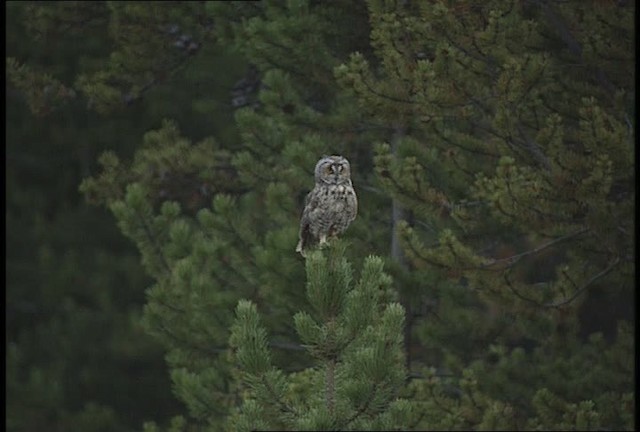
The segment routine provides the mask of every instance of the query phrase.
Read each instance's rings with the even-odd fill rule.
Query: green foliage
[[[212,139],[206,139],[194,145],[181,136],[176,124],[170,121],[164,121],[160,129],[146,133],[142,144],[133,161],[129,164],[123,164],[114,153],[106,152],[99,159],[103,172],[95,178],[88,178],[81,184],[80,189],[92,203],[110,203],[124,196],[126,186],[133,183],[139,183],[147,189],[148,196],[155,205],[169,200],[180,202],[184,208],[193,213],[208,205],[211,196],[222,192],[233,193],[243,190],[236,173],[231,165],[229,152],[220,148]]]
[[[75,91],[65,86],[50,75],[35,72],[28,66],[24,64],[20,64],[15,58],[7,58],[6,65],[7,77],[17,88],[23,92],[29,105],[29,109],[36,115],[44,115],[57,108],[69,100],[75,98]]]
[[[142,96],[147,89],[166,80],[187,62],[209,41],[210,23],[206,21],[202,5],[196,2],[176,3],[170,6],[162,2],[136,3],[106,2],[109,16],[109,33],[115,47],[105,64],[95,71],[88,71],[78,76],[76,86],[88,100],[91,107],[102,113],[109,113],[123,103],[131,103]]]
[[[95,156],[108,149],[117,154],[125,154],[138,143],[140,131],[149,127],[149,119],[141,120],[139,112],[103,119],[88,113],[70,84],[82,57],[108,52],[101,25],[88,23],[84,37],[77,37],[83,24],[56,22],[50,28],[60,33],[33,38],[33,28],[53,16],[55,11],[74,7],[75,2],[51,3],[16,2],[7,4],[7,34],[6,49],[8,58],[6,154],[6,212],[7,252],[6,267],[7,429],[13,431],[127,431],[138,430],[144,420],[153,416],[160,421],[179,412],[180,405],[172,395],[161,346],[146,333],[140,324],[145,285],[150,284],[134,247],[122,237],[108,212],[87,206],[78,194],[78,183],[93,170]],[[93,8],[94,3],[77,2],[77,8]]]
[[[53,34],[70,22],[70,37],[78,21],[90,23],[109,46],[98,51],[87,40],[78,61],[66,69],[31,65],[19,51],[6,60],[9,76],[34,111],[75,108],[79,99],[106,116],[124,110],[146,135],[127,152],[111,150],[100,157],[101,171],[84,181],[81,189],[87,198],[112,210],[121,231],[136,243],[152,283],[147,292],[143,326],[165,346],[175,394],[186,404],[191,418],[175,418],[168,430],[213,429],[366,429],[633,429],[632,357],[633,217],[633,8],[627,3],[486,1],[416,2],[370,0],[366,2],[305,1],[138,3],[56,4],[28,7],[31,33]],[[358,217],[342,240],[303,259],[293,252],[303,196],[312,186],[312,168],[320,155],[335,153],[349,157],[360,205]],[[228,91],[246,63],[250,71],[233,87],[231,105],[209,78]],[[108,424],[109,410],[86,408]],[[145,96],[150,114],[134,117]],[[351,266],[363,269],[357,283]],[[307,291],[299,287],[306,269]],[[394,282],[381,271],[383,261]],[[34,371],[33,383],[45,383]]]
[[[241,300],[236,309],[236,319],[232,328],[230,341],[245,387],[243,403],[238,412],[230,418],[230,430],[280,429],[307,430],[401,430],[410,410],[408,402],[397,398],[398,391],[403,387],[405,376],[402,337],[405,310],[397,303],[384,302],[384,293],[392,281],[383,271],[381,258],[370,256],[365,260],[359,283],[352,285],[352,268],[344,257],[345,245],[341,242],[335,242],[327,248],[313,252],[307,257],[307,296],[318,317],[314,318],[307,312],[298,312],[294,317],[296,331],[314,360],[314,366],[288,376],[272,365],[267,343],[267,335],[259,320],[256,306],[249,301]],[[369,307],[366,314],[360,313],[365,306]]]
[[[582,5],[537,5],[518,2],[399,4],[371,1],[369,5],[375,60],[356,53],[345,64],[335,68],[337,81],[351,92],[370,116],[389,122],[407,132],[392,145],[376,145],[376,173],[385,190],[412,212],[409,221],[398,221],[396,228],[413,271],[424,274],[423,281],[450,279],[438,286],[417,283],[437,304],[434,317],[416,328],[424,344],[441,348],[431,359],[456,374],[467,373],[495,355],[489,349],[496,340],[502,347],[500,364],[513,368],[506,378],[493,362],[475,374],[474,407],[464,407],[464,397],[442,396],[452,416],[445,419],[425,416],[416,427],[499,429],[528,428],[631,428],[617,408],[631,391],[626,368],[612,368],[604,355],[589,357],[590,346],[579,338],[589,334],[587,292],[600,289],[611,294],[610,303],[632,294],[630,230],[633,174],[630,152],[632,87],[629,75],[616,73],[609,56],[586,54],[596,39],[601,46],[631,45],[629,8],[611,5],[587,11]],[[539,410],[540,392],[547,386],[553,387],[567,414],[556,418]],[[599,349],[630,359],[630,353],[609,342]],[[616,49],[616,59],[629,68],[631,58]],[[612,404],[593,402],[604,392],[617,401]],[[629,319],[629,312],[615,312],[608,320]],[[599,20],[595,36],[586,21]],[[421,397],[441,397],[423,388]],[[620,343],[625,335],[613,329],[612,333]],[[607,411],[607,425],[598,422]]]

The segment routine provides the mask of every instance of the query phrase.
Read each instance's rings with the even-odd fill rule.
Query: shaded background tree
[[[350,158],[362,207],[347,235],[352,244],[346,255],[359,268],[368,253],[383,255],[407,314],[405,336],[407,366],[413,379],[407,391],[421,415],[411,420],[415,428],[633,428],[631,301],[633,264],[631,246],[633,196],[633,4],[536,1],[490,2],[370,2],[193,2],[168,5],[106,2],[92,8],[71,3],[30,8],[33,26],[52,32],[75,13],[107,17],[102,35],[113,43],[66,76],[44,64],[50,75],[43,75],[16,53],[8,63],[10,76],[34,111],[76,103],[113,118],[147,108],[130,147],[104,154],[82,188],[88,198],[113,210],[122,231],[135,241],[151,279],[144,316],[145,327],[166,347],[175,393],[188,407],[194,424],[219,427],[238,396],[225,346],[237,299],[252,299],[273,336],[275,365],[294,371],[310,363],[292,339],[291,314],[308,306],[298,283],[304,276],[302,259],[293,253],[302,199],[312,184],[312,168],[320,154],[338,153]],[[177,120],[160,124],[160,116]]]
[[[375,59],[358,53],[336,71],[340,82],[351,89],[369,115],[396,124],[403,135],[397,140],[377,146],[376,171],[383,187],[405,207],[405,218],[395,225],[415,284],[406,293],[427,319],[415,329],[427,351],[416,352],[415,360],[437,366],[437,373],[462,378],[442,380],[458,391],[458,397],[445,396],[439,405],[425,380],[418,385],[428,397],[426,427],[457,428],[630,428],[632,392],[626,377],[631,373],[633,273],[633,141],[633,64],[632,8],[626,4],[558,2],[444,2],[400,3],[371,1],[369,5]],[[448,409],[452,417],[438,417],[438,407]],[[625,361],[611,363],[614,356]]]
[[[102,114],[96,112],[101,100],[91,101],[76,82],[79,75],[95,73],[105,67],[116,44],[109,31],[116,13],[106,2],[7,3],[7,136],[6,158],[7,306],[7,429],[15,431],[57,430],[139,430],[144,421],[152,418],[162,422],[182,410],[172,393],[161,345],[148,336],[139,322],[149,279],[139,261],[139,254],[120,233],[105,209],[88,205],[78,191],[79,182],[96,170],[96,159],[106,150],[131,158],[147,130],[159,127],[164,117],[179,119],[191,136],[206,136],[213,127],[222,135],[237,136],[229,121],[227,94],[246,66],[240,58],[218,51],[196,68],[173,68],[165,75],[170,85],[149,86],[132,101],[124,98],[109,108],[105,102]],[[221,115],[212,121],[202,115],[202,109],[217,96],[223,103],[213,106]],[[207,70],[219,70],[222,63],[230,74],[213,76]],[[188,13],[174,6],[172,14]],[[156,14],[147,3],[144,7],[150,15]]]

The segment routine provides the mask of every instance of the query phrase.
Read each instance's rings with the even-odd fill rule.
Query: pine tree
[[[233,426],[306,427],[322,426],[323,399],[308,390],[322,387],[323,373],[308,369],[310,358],[295,348],[298,335],[308,344],[297,311],[313,309],[314,301],[299,287],[305,273],[302,258],[293,253],[303,196],[312,187],[312,168],[321,154],[339,153],[351,159],[360,205],[358,218],[345,234],[352,246],[343,253],[357,267],[368,268],[370,253],[382,257],[406,312],[404,332],[405,362],[411,382],[406,390],[408,429],[633,429],[632,340],[633,210],[633,8],[626,2],[487,1],[431,2],[386,1],[348,2],[287,1],[191,3],[178,19],[155,4],[150,15],[137,5],[109,6],[118,49],[105,66],[79,76],[76,92],[92,99],[92,108],[108,113],[128,98],[162,89],[163,75],[185,78],[169,66],[183,54],[155,49],[174,42],[190,26],[199,48],[188,52],[196,77],[207,74],[207,47],[231,47],[248,61],[248,73],[230,92],[238,136],[213,132],[214,138],[187,140],[178,131],[185,119],[151,129],[131,161],[113,153],[102,156],[103,172],[84,182],[83,192],[112,210],[123,232],[136,242],[153,283],[145,310],[145,327],[166,346],[174,387],[195,422],[176,417],[171,430],[195,427],[220,428],[230,412]],[[303,402],[319,410],[308,416],[283,415],[273,403]],[[224,118],[212,100],[202,96],[197,106],[217,123]],[[245,382],[239,385],[227,344],[232,324],[232,340]],[[15,81],[42,83],[17,63],[11,63]],[[313,352],[326,372],[327,353]],[[353,409],[346,397],[334,409]],[[320,329],[329,322],[321,315],[314,317]],[[319,279],[307,268],[308,284]],[[257,309],[270,335],[258,324]],[[323,254],[306,263],[319,266]],[[245,361],[250,352],[260,364]],[[179,19],[180,35],[171,32]],[[144,33],[144,28],[165,30]]]
[[[375,178],[362,176],[359,182],[377,192],[379,186],[392,198],[386,220],[394,224],[393,238],[399,250],[384,249],[385,230],[376,229],[382,221],[375,210],[383,202],[374,194],[364,196],[365,207],[353,229],[354,236],[392,256],[404,304],[413,306],[408,321],[411,366],[436,365],[434,370],[415,373],[414,396],[426,406],[424,419],[414,427],[509,428],[578,424],[590,418],[588,427],[629,427],[630,362],[613,365],[589,356],[599,338],[579,341],[588,332],[579,305],[586,290],[606,276],[612,287],[629,292],[630,244],[625,239],[630,206],[629,109],[629,77],[604,71],[595,53],[584,59],[578,56],[560,18],[575,20],[576,13],[540,3],[428,5],[371,2],[367,3],[372,45],[341,65],[339,52],[319,37],[307,42],[310,27],[322,31],[323,13],[335,12],[335,4],[290,3],[287,7],[273,3],[241,7],[212,4],[214,14],[230,17],[232,38],[263,76],[257,104],[235,114],[245,147],[231,158],[241,180],[250,191],[264,190],[262,204],[251,191],[229,211],[247,216],[265,208],[271,222],[254,220],[245,236],[247,245],[279,240],[253,250],[272,263],[256,271],[248,281],[268,280],[268,290],[258,290],[272,325],[277,326],[302,303],[292,282],[296,263],[284,264],[290,272],[276,272],[278,258],[295,240],[295,202],[288,198],[304,187],[302,166],[310,167],[328,143],[340,142],[355,154],[355,165],[366,171],[369,150],[361,145],[364,140],[376,141]],[[612,7],[581,13],[591,20],[617,21],[630,28],[628,8]],[[540,407],[547,394],[577,409],[575,416],[559,420]],[[629,336],[623,323],[615,342],[605,345],[613,357],[630,359]],[[447,395],[452,418],[443,420],[426,384]],[[332,67],[340,87],[331,86],[331,69],[302,59],[310,52]],[[620,91],[609,99],[601,77],[616,77]],[[602,45],[612,45],[616,32],[600,24]],[[577,60],[594,78],[566,69]],[[353,138],[343,125],[355,125],[366,132]],[[306,50],[287,50],[293,40],[301,41]],[[596,38],[579,43],[595,51]],[[573,375],[557,376],[570,363]],[[304,76],[316,76],[313,86],[306,85]],[[599,385],[597,376],[615,376]],[[612,231],[608,220],[622,221]],[[587,263],[601,267],[589,273]]]
[[[224,353],[232,306],[241,298],[249,298],[261,307],[274,337],[270,342],[277,360],[286,358],[288,369],[301,367],[304,359],[293,344],[292,314],[309,305],[299,285],[304,273],[301,258],[294,251],[301,204],[317,157],[338,141],[322,134],[322,122],[335,129],[346,121],[343,117],[324,117],[309,105],[325,104],[336,59],[315,73],[323,73],[323,89],[308,89],[293,79],[311,70],[304,62],[293,62],[287,70],[275,69],[253,57],[250,62],[262,69],[261,90],[256,104],[241,108],[235,113],[243,141],[241,150],[230,153],[233,143],[208,141],[194,147],[180,137],[175,125],[168,123],[162,128],[147,134],[144,146],[131,163],[123,163],[113,154],[103,155],[103,173],[83,183],[83,191],[100,202],[107,203],[114,212],[123,231],[135,240],[156,283],[149,291],[149,302],[145,311],[146,328],[162,341],[169,350],[168,359],[176,392],[187,405],[198,424],[218,425],[235,398],[227,359]],[[267,5],[263,16],[250,20],[257,37],[264,37],[262,30],[279,39],[294,40],[310,36],[306,24],[330,30],[326,14],[292,3],[300,17],[290,19],[290,10],[277,4]],[[229,15],[246,7],[233,4],[212,4],[211,9],[226,8]],[[219,14],[219,38],[224,41],[226,19],[222,10]],[[185,194],[199,195],[198,204],[189,210]],[[264,14],[279,18],[283,23],[275,25]],[[313,51],[321,55],[328,50],[317,45]],[[187,177],[190,183],[175,184],[175,180]],[[278,56],[292,56],[288,52],[278,52]],[[166,193],[171,186],[178,194]],[[214,349],[203,349],[205,342]],[[301,60],[307,52],[298,52]],[[255,6],[246,5],[250,13]],[[194,290],[194,281],[200,288]]]
[[[252,233],[240,223],[236,227],[235,204],[229,196],[216,195],[211,209],[200,210],[195,217],[183,213],[178,201],[162,201],[162,192],[170,183],[158,182],[158,173],[170,173],[177,178],[192,178],[192,185],[175,190],[205,193],[198,201],[200,206],[209,194],[202,188],[207,179],[214,180],[217,173],[226,174],[225,152],[217,149],[212,139],[192,146],[181,136],[174,125],[167,123],[161,130],[151,132],[145,136],[145,149],[131,165],[120,168],[120,161],[114,156],[102,159],[106,169],[103,176],[84,183],[83,189],[106,191],[117,182],[119,169],[138,175],[119,199],[117,195],[107,201],[116,218],[123,233],[135,241],[142,255],[142,262],[156,283],[147,290],[148,302],[144,312],[144,323],[148,331],[157,337],[168,350],[167,358],[176,394],[187,404],[192,417],[205,423],[224,417],[233,396],[229,381],[229,364],[224,355],[234,305],[240,296],[252,297],[252,286],[246,282],[254,278],[252,270],[245,267],[241,273],[236,272],[242,258],[230,248],[230,243],[241,242]]]
[[[113,59],[110,51],[128,43],[127,36],[114,43],[107,28],[116,15],[106,2],[23,3],[8,5],[8,79],[7,180],[11,187],[7,191],[7,299],[7,427],[11,430],[138,430],[144,418],[163,422],[184,407],[171,395],[171,384],[162,355],[162,346],[148,335],[140,323],[145,287],[150,284],[133,246],[119,234],[111,215],[102,208],[88,208],[78,194],[78,183],[95,169],[95,156],[108,149],[102,160],[107,164],[115,162],[115,153],[126,159],[138,147],[143,133],[158,126],[164,116],[177,118],[190,135],[202,135],[214,128],[222,137],[234,130],[226,127],[232,118],[224,106],[210,104],[234,77],[225,75],[212,80],[208,70],[221,63],[231,71],[244,65],[240,59],[203,43],[200,49],[206,56],[196,59],[192,54],[178,67],[169,69],[163,79],[181,77],[161,89],[161,78],[144,88],[132,102],[120,99],[108,107],[84,91],[79,75],[90,75]],[[154,178],[158,195],[153,204],[158,205],[161,197],[184,200],[187,211],[197,210],[210,186],[183,175],[184,170],[175,173],[165,172]],[[106,204],[123,195],[124,185],[156,172],[144,170],[117,178],[89,200]],[[135,20],[136,44],[152,43],[151,37],[167,35],[141,23],[139,15],[119,18]],[[130,89],[107,74],[96,74],[88,81],[123,95]],[[205,108],[223,111],[215,120],[196,115]],[[177,21],[193,4],[166,10]],[[171,45],[168,55],[182,55],[185,50]],[[159,17],[148,5],[145,9],[151,19]],[[174,38],[191,31],[184,25]],[[148,75],[136,78],[137,82],[147,82]],[[139,45],[127,55],[135,58]],[[198,69],[185,71],[185,65],[193,65]],[[185,185],[193,188],[193,193],[185,192]],[[140,29],[150,32],[144,38]]]
[[[122,155],[137,144],[136,131],[149,125],[117,117],[105,119],[88,113],[77,97],[50,106],[49,114],[30,104],[30,92],[43,92],[44,83],[37,80],[28,84],[26,96],[9,79],[6,88],[6,315],[6,429],[12,431],[138,431],[143,420],[153,416],[162,422],[183,408],[172,394],[162,355],[164,350],[140,325],[141,307],[144,302],[144,287],[150,282],[140,263],[134,246],[124,238],[113,223],[113,216],[103,209],[87,206],[78,192],[78,183],[93,170],[95,157],[107,148]],[[7,4],[7,55],[22,61],[28,59],[31,72],[46,70],[66,86],[73,78],[73,70],[89,46],[96,52],[109,52],[100,28],[91,27],[82,39],[64,33],[48,40],[34,39],[28,24],[36,24],[26,13],[32,3],[15,2]],[[47,95],[53,98],[57,91],[48,90]]]
[[[244,386],[242,403],[237,412],[230,417],[230,430],[403,430],[409,417],[410,406],[406,400],[396,398],[404,384],[405,376],[402,342],[404,311],[398,303],[388,301],[396,295],[391,288],[391,280],[382,270],[383,263],[379,257],[371,256],[364,261],[361,278],[354,286],[351,266],[344,257],[345,243],[333,242],[330,247],[310,254],[306,261],[307,284],[306,291],[312,310],[298,312],[293,318],[296,330],[306,350],[313,359],[313,364],[300,371],[287,374],[272,364],[266,331],[260,322],[256,306],[251,301],[241,300],[238,304],[230,341]]]
[[[415,285],[413,305],[421,304],[426,319],[417,330],[423,344],[432,348],[422,363],[438,366],[423,373],[430,378],[414,383],[419,398],[425,398],[427,417],[418,427],[511,429],[534,428],[632,428],[631,348],[630,309],[623,306],[632,296],[633,252],[629,234],[633,231],[632,91],[632,9],[627,4],[560,2],[370,2],[369,8],[374,59],[355,52],[350,61],[336,70],[339,81],[353,92],[368,115],[397,125],[403,136],[391,144],[377,144],[376,172],[385,189],[403,205],[407,217],[395,224]],[[435,413],[443,405],[449,415],[443,418]],[[603,301],[594,306],[589,294]]]

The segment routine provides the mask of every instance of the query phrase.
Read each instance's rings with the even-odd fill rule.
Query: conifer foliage
[[[360,280],[354,284],[351,266],[344,257],[344,243],[333,243],[330,247],[310,254],[306,262],[307,281],[306,288],[311,310],[298,312],[293,318],[297,333],[313,360],[313,366],[287,375],[271,364],[267,333],[260,323],[256,307],[251,301],[241,300],[238,304],[230,341],[246,390],[240,410],[231,417],[231,430],[400,430],[408,419],[409,403],[397,397],[406,377],[402,346],[403,308],[398,303],[388,301],[392,294],[389,276],[383,273],[381,258],[371,256],[365,259]]]
[[[84,181],[81,191],[113,212],[122,232],[135,242],[154,284],[147,290],[144,326],[164,344],[175,392],[189,409],[189,419],[175,418],[171,431],[193,428],[338,430],[398,428],[412,430],[633,429],[633,313],[634,77],[633,4],[623,1],[488,0],[437,1],[369,0],[365,2],[294,0],[251,2],[190,2],[174,14],[155,3],[150,13],[137,4],[98,6],[99,18],[108,13],[117,48],[103,68],[79,74],[75,89],[103,114],[123,108],[123,99],[149,94],[193,60],[201,78],[211,46],[232,50],[246,60],[249,73],[229,90],[237,134],[220,134],[191,143],[170,120],[146,134],[130,163],[110,152],[101,157],[102,172]],[[303,259],[294,252],[302,199],[312,185],[312,167],[321,154],[342,154],[351,161],[360,212],[342,240]],[[13,58],[7,64],[16,87],[44,86],[55,90],[61,105],[72,92],[53,75],[40,75]],[[49,106],[40,91],[25,92],[35,112]],[[214,121],[222,116],[199,98],[198,107]],[[170,43],[180,50],[164,50],[157,58],[149,52]],[[141,38],[137,33],[145,24],[156,30]],[[351,265],[362,270],[356,283]]]
[[[623,305],[633,297],[633,180],[633,61],[632,12],[628,4],[531,1],[495,2],[370,2],[372,57],[355,52],[347,63],[336,68],[336,79],[355,96],[368,116],[396,125],[403,133],[399,141],[376,146],[375,169],[383,188],[404,206],[408,216],[395,224],[415,285],[410,295],[426,306],[427,319],[416,323],[416,332],[425,345],[441,347],[430,354],[438,372],[426,370],[423,374],[462,395],[454,398],[435,392],[427,380],[414,383],[429,400],[426,418],[449,403],[452,418],[432,417],[423,424],[445,428],[629,428],[631,390],[624,376],[631,373],[631,308]],[[589,357],[602,342],[608,347],[597,359]],[[608,354],[625,360],[615,365],[607,363]],[[620,377],[595,382],[611,374]]]

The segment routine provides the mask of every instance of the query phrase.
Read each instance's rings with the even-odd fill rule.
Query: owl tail
[[[298,252],[304,257],[306,257],[306,253],[305,249],[308,247],[312,240],[311,234],[309,228],[309,226],[304,217],[301,222],[301,226],[299,234],[299,241],[296,247],[296,252]]]
[[[296,247],[296,252],[299,252],[304,258],[306,255],[306,253],[303,246],[303,241],[304,240],[300,239]]]

